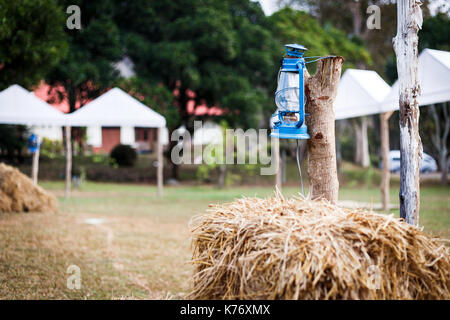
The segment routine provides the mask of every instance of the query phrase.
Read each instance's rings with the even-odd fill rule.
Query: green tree
[[[92,1],[86,0],[59,0],[60,5],[65,8],[71,5],[78,5],[81,9],[81,30],[65,28],[69,46],[68,54],[53,68],[46,78],[46,82],[51,86],[51,100],[56,101],[68,99],[70,109],[69,113],[75,111],[77,104],[84,105],[88,100],[96,97],[110,87],[113,82],[117,80],[118,73],[112,64],[121,58],[122,54],[119,31],[113,19],[114,7],[110,5],[109,1],[103,0]]]
[[[282,3],[303,8],[314,17],[318,19],[319,23],[323,26],[330,24],[342,31],[350,38],[363,44],[371,54],[373,64],[369,67],[384,76],[384,67],[387,60],[393,54],[392,39],[395,35],[396,31],[396,23],[397,13],[395,0],[342,0],[338,1],[334,0],[279,0]],[[368,29],[366,22],[371,14],[366,12],[370,5],[377,5],[380,9],[380,29]],[[429,16],[428,5],[432,1],[424,0],[425,4],[422,8],[424,17]],[[366,68],[367,66],[362,63],[357,68]]]
[[[290,43],[295,42],[303,44],[308,48],[307,55],[317,56],[332,55],[341,55],[346,59],[345,68],[349,68],[354,67],[359,64],[371,65],[371,59],[370,54],[360,42],[350,40],[344,32],[329,25],[322,27],[317,20],[306,12],[285,8],[273,14],[269,19],[272,26],[273,35],[283,43]]]
[[[263,113],[271,102],[271,92],[277,69],[277,63],[281,50],[279,43],[274,39],[265,25],[266,19],[258,3],[247,1],[179,0],[169,1],[157,0],[153,1],[136,1],[125,3],[118,9],[116,20],[119,24],[127,54],[136,65],[137,75],[150,82],[161,83],[171,91],[175,92],[174,103],[180,115],[180,122],[191,128],[194,117],[187,112],[187,103],[190,98],[189,91],[195,92],[195,103],[205,103],[209,105],[219,105],[226,111],[223,117],[233,126],[254,127],[262,123]]]
[[[25,126],[7,125],[0,125],[0,158],[9,162],[14,162],[19,163],[23,161],[23,156],[22,152],[27,143],[27,138],[28,134],[27,130]]]
[[[0,90],[17,83],[25,87],[30,88],[44,78],[50,70],[66,53],[66,38],[63,29],[65,20],[64,9],[54,0],[0,0]]]

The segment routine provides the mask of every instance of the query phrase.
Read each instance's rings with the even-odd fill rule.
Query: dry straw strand
[[[17,169],[7,165],[0,163],[0,212],[32,212],[57,213],[57,201],[55,196],[49,193],[40,187],[34,184],[32,180]]]

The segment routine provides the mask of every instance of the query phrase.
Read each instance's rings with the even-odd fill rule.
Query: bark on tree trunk
[[[225,141],[225,151],[223,155],[223,157],[224,163],[219,165],[218,188],[220,189],[225,187],[226,186],[227,178],[228,171],[227,164],[231,164],[234,163],[234,135],[232,134],[228,134],[227,131],[229,130],[224,130],[224,134],[223,137]]]
[[[369,167],[370,163],[370,158],[368,144],[368,132],[367,134],[368,126],[368,121],[367,117],[363,117],[357,118],[352,119],[353,129],[354,127],[356,140],[355,143],[355,149],[354,162],[359,165],[365,168]]]
[[[382,210],[389,210],[390,196],[390,178],[389,161],[388,157],[390,149],[389,136],[389,119],[393,112],[389,112],[387,113],[382,113],[380,116],[381,145],[382,163],[382,179],[380,189],[381,187],[382,201]]]
[[[439,154],[439,167],[441,171],[441,184],[446,186],[447,182],[447,177],[448,173],[447,160],[448,151],[447,146],[447,141],[450,131],[450,120],[449,113],[447,107],[448,107],[447,103],[443,103],[442,107],[444,123],[443,133],[441,133],[441,120],[436,109],[435,105],[431,105],[430,109],[433,119],[435,126],[435,132],[431,139],[434,146]]]
[[[218,168],[218,184],[217,184],[219,189],[221,189],[225,187],[226,177],[227,172],[227,168],[226,164],[220,164]]]
[[[354,35],[359,36],[361,35],[361,31],[362,21],[363,19],[361,13],[360,7],[361,5],[359,1],[354,1],[350,3],[350,9],[352,14],[353,20],[353,31]]]
[[[420,88],[418,78],[418,31],[421,27],[422,23],[422,13],[420,7],[422,3],[418,0],[397,0],[397,34],[394,40],[394,49],[396,53],[399,88],[400,126],[400,151],[401,155],[400,178],[400,217],[405,219],[407,223],[418,226],[419,218],[420,201],[419,170],[419,159],[422,153],[422,147],[419,132],[419,108],[417,99],[420,93]]]
[[[65,196],[66,198],[70,198],[71,181],[72,171],[72,156],[71,135],[71,127],[67,126],[65,128],[66,150],[66,157],[65,186]]]
[[[306,105],[306,111],[309,115],[306,119],[309,133],[311,137],[307,142],[308,154],[308,172],[310,184],[310,194],[313,199],[324,198],[335,204],[338,199],[339,184],[337,174],[335,139],[335,118],[333,105],[337,92],[338,85],[341,74],[342,65],[345,60],[341,57],[325,58],[318,62],[316,74],[312,77],[305,70],[305,91],[307,100]]]

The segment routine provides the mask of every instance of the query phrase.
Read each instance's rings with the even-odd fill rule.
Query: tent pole
[[[380,120],[381,142],[382,164],[382,177],[380,189],[381,189],[382,205],[382,209],[386,211],[389,210],[390,196],[390,181],[389,158],[388,160],[390,147],[389,138],[389,119],[394,111],[389,112],[380,114]]]
[[[162,128],[158,128],[157,131],[157,161],[158,165],[157,170],[157,179],[158,197],[162,197],[163,195],[163,153],[162,142],[161,138]]]
[[[273,158],[275,163],[274,166],[276,169],[275,180],[275,184],[276,188],[281,191],[282,187],[282,170],[280,170],[280,140],[277,138],[273,139],[272,138],[273,147],[272,151],[274,154],[274,158]]]
[[[66,156],[65,187],[65,196],[66,198],[70,198],[71,185],[72,167],[72,157],[71,136],[71,127],[69,126],[65,126],[66,149]]]
[[[39,137],[37,137],[38,145],[37,150],[34,152],[32,160],[32,177],[33,183],[37,185],[38,181],[39,160],[40,152],[40,144]]]

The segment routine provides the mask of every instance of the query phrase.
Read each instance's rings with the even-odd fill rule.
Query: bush
[[[41,143],[40,148],[40,152],[41,156],[51,159],[54,159],[62,154],[63,154],[64,150],[62,141],[58,141],[49,139],[45,137],[44,137]]]
[[[128,145],[124,145],[120,144],[113,148],[111,152],[110,157],[115,160],[116,163],[121,167],[133,167],[137,159],[137,154],[135,150],[130,146]]]

